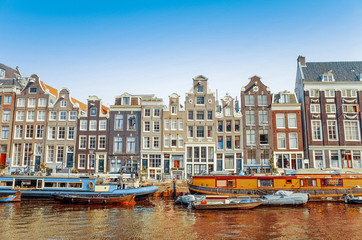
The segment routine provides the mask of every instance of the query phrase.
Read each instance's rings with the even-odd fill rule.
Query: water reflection
[[[197,211],[181,206],[175,206],[171,200],[153,199],[149,201],[138,202],[135,206],[91,206],[60,204],[53,202],[33,202],[9,203],[0,205],[0,239],[221,239],[225,238],[240,239],[360,239],[360,229],[362,221],[362,207],[355,205],[348,205],[341,203],[309,203],[303,207],[261,207],[251,210],[239,210],[235,211],[227,210],[218,211],[212,210]]]

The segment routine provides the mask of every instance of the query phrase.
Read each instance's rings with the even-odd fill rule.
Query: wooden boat
[[[186,195],[180,196],[176,199],[175,203],[177,204],[181,204],[188,205],[190,202],[190,200],[200,201],[210,199],[228,199],[229,197],[225,195],[194,195],[188,194]]]
[[[347,194],[343,197],[345,197],[345,203],[350,204],[362,204],[362,198],[361,196],[355,197],[351,194],[352,195],[347,195]]]
[[[21,200],[21,192],[19,191],[17,191],[16,194],[12,195],[4,195],[0,196],[0,203],[5,202],[20,202]]]
[[[225,200],[209,200],[197,201],[192,203],[193,208],[198,209],[205,210],[210,209],[208,210],[219,209],[240,209],[245,210],[254,208],[264,203],[260,200],[255,200],[249,199],[238,201],[232,201],[228,199],[223,199]]]
[[[85,204],[117,204],[126,205],[135,204],[135,194],[124,196],[101,195],[88,194],[57,194],[53,196],[54,200],[59,201],[64,203]]]
[[[289,191],[278,191],[271,195],[265,195],[260,198],[264,201],[263,205],[278,205],[276,206],[285,205],[301,205],[307,203],[309,197],[307,193],[296,193]]]
[[[207,194],[235,196],[242,196],[259,197],[265,195],[270,195],[280,190],[285,190],[292,191],[296,193],[304,193],[309,194],[309,201],[344,201],[343,195],[353,193],[354,196],[362,196],[362,173],[338,172],[334,171],[324,172],[311,172],[306,171],[302,172],[297,172],[293,175],[279,176],[257,175],[259,176],[213,175],[194,176],[191,183],[188,184],[191,194]]]
[[[112,194],[118,196],[135,194],[137,200],[144,199],[151,195],[159,189],[155,186],[135,187],[130,187],[124,183],[120,184],[114,183],[104,183],[104,178],[92,177],[65,177],[43,176],[26,176],[12,175],[10,176],[0,176],[0,195],[13,195],[19,190],[22,194],[22,199],[52,200],[52,195],[57,194],[79,194],[110,195]]]

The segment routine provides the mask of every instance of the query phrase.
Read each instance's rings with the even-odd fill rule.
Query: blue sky
[[[317,1],[313,0],[293,1],[172,1],[136,1],[62,1],[0,0],[0,62],[11,67],[19,66],[22,73],[27,76],[35,73],[46,83],[57,88],[68,87],[72,92],[72,96],[85,102],[90,94],[103,98],[103,104],[112,105],[115,97],[125,92],[133,94],[155,94],[167,103],[169,94],[176,92],[184,99],[185,93],[192,89],[192,77],[201,74],[209,78],[209,86],[212,91],[218,90],[219,100],[227,93],[234,97],[239,96],[241,87],[247,84],[251,76],[258,75],[266,85],[270,86],[273,92],[284,90],[294,91],[297,55],[304,55],[307,61],[362,61],[362,1]]]

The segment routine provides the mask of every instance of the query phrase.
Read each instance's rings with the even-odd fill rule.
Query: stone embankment
[[[174,182],[172,181],[166,181],[162,182],[148,182],[145,184],[153,185],[158,187],[158,191],[153,194],[154,197],[173,197],[174,195]],[[176,196],[179,196],[184,194],[189,193],[189,192],[186,181],[176,181]]]

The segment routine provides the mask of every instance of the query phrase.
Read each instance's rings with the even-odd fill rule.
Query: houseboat
[[[354,196],[362,196],[362,173],[340,172],[333,171],[327,172],[319,172],[307,171],[303,172],[296,172],[293,174],[281,176],[274,176],[260,175],[256,176],[212,175],[194,176],[188,186],[191,193],[200,194],[212,194],[234,196],[246,195],[255,197],[272,194],[280,190],[289,190],[289,191],[305,193],[309,194],[310,201],[343,201],[343,195],[353,193]]]
[[[103,178],[91,177],[62,177],[40,176],[25,176],[14,175],[10,176],[0,176],[0,195],[10,194],[14,194],[19,190],[21,193],[22,199],[38,199],[51,200],[53,195],[58,194],[92,194],[114,196],[121,196],[135,194],[137,200],[144,199],[158,190],[158,187],[154,186],[138,187],[129,187],[123,182],[122,184],[112,183],[104,183]]]

